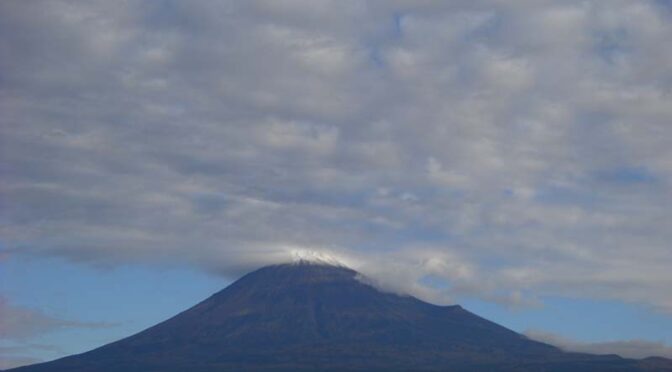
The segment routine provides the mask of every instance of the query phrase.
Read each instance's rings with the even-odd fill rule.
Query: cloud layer
[[[11,254],[55,255],[93,264],[182,261],[231,276],[264,263],[288,260],[293,249],[330,250],[355,258],[362,270],[390,285],[437,299],[469,294],[495,301],[532,304],[540,294],[615,299],[672,311],[671,189],[672,171],[672,83],[671,12],[661,1],[547,1],[263,1],[220,2],[0,2],[1,224],[2,243]],[[441,291],[423,284],[428,275],[449,283]]]
[[[530,330],[524,333],[529,338],[556,346],[564,350],[578,352],[594,354],[615,354],[627,358],[635,358],[640,359],[654,356],[672,358],[672,348],[664,343],[644,340],[634,340],[603,342],[582,342],[573,340],[547,332],[535,330]]]
[[[64,328],[107,328],[115,325],[108,323],[97,323],[65,320],[52,317],[37,310],[16,305],[0,295],[0,341],[5,340],[25,340],[38,335]]]

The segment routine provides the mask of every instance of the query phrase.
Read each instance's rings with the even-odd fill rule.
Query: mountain
[[[382,292],[358,279],[358,273],[348,268],[332,265],[301,262],[265,267],[246,275],[228,287],[193,307],[168,320],[132,336],[85,353],[45,363],[13,369],[17,372],[152,371],[181,371],[198,372],[223,371],[370,370],[513,371],[609,371],[672,370],[672,361],[660,358],[633,360],[611,355],[602,356],[564,352],[552,346],[535,341],[480,317],[458,306],[436,306],[411,297]]]

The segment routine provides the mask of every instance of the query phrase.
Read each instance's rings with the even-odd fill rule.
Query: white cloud
[[[604,1],[534,2],[451,1],[371,1],[361,2],[252,1],[168,3],[125,2],[112,8],[105,2],[4,2],[0,4],[0,111],[2,212],[0,219],[3,244],[11,254],[58,255],[93,264],[178,261],[233,275],[261,264],[289,258],[285,247],[326,248],[358,257],[363,271],[395,288],[445,302],[466,294],[508,303],[527,303],[545,295],[615,299],[672,311],[670,241],[672,160],[670,112],[672,21],[656,2]],[[451,283],[440,291],[423,283],[428,274]]]

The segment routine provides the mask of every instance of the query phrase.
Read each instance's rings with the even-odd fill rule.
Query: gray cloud
[[[88,322],[74,321],[55,318],[37,310],[28,308],[10,303],[6,298],[0,296],[0,340],[25,340],[35,336],[65,328],[105,328],[114,326],[115,324],[99,322]]]
[[[2,355],[2,359],[0,359],[0,368],[7,369],[38,363],[44,361],[36,358],[29,357],[11,356]]]
[[[617,299],[672,312],[670,230],[672,160],[670,110],[672,22],[657,2],[604,1],[528,2],[454,1],[371,1],[307,1],[151,2],[1,2],[0,7],[1,235],[9,254],[56,255],[92,264],[183,262],[232,276],[258,265],[287,259],[293,249],[330,250],[352,258],[358,267],[385,286],[446,302],[465,294],[513,304],[534,304],[539,295]],[[423,285],[425,276],[439,277],[450,285],[440,290]]]
[[[59,348],[54,346],[21,342],[19,343],[15,342],[10,346],[0,345],[0,368],[5,369],[13,368],[21,366],[43,362],[44,359],[31,356],[35,351],[52,352],[63,354],[63,351]]]
[[[615,354],[627,358],[636,358],[640,359],[654,356],[672,358],[672,347],[662,342],[656,342],[644,340],[627,340],[621,341],[599,342],[592,343],[573,340],[552,333],[536,330],[529,330],[524,333],[529,338],[556,346],[564,350],[578,352],[597,354]]]

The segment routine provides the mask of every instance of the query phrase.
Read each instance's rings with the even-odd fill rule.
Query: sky
[[[42,361],[91,349],[141,330],[184,310],[258,266],[289,261],[298,252],[327,253],[363,273],[381,289],[410,294],[437,304],[459,303],[476,313],[532,337],[567,349],[629,356],[672,355],[672,97],[672,2],[663,0],[467,1],[400,0],[90,1],[7,1],[0,2],[0,362],[0,368]]]

